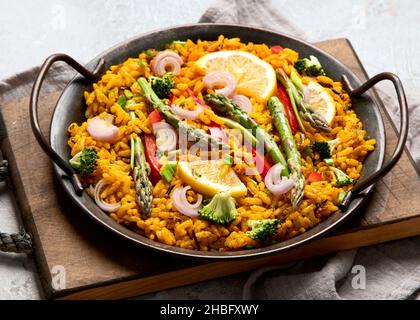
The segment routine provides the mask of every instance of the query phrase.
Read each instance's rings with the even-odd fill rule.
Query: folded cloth
[[[252,273],[244,284],[242,294],[244,299],[404,299],[413,298],[420,287],[420,237],[418,237],[355,250],[345,251],[329,257],[310,259],[291,266],[282,266],[263,268]],[[227,23],[244,24],[268,28],[305,39],[305,33],[291,22],[277,10],[269,0],[260,1],[256,0],[245,1],[241,0],[219,0],[214,3],[203,15],[199,22]],[[413,139],[420,136],[419,115],[414,112],[420,105],[418,101],[411,101],[410,112],[411,127],[418,130],[411,130],[408,144],[412,155],[420,168],[420,148],[415,147],[420,143],[420,139]],[[384,103],[393,117],[393,122],[398,122],[398,111],[396,102],[392,97],[393,92],[381,92]],[[221,287],[226,280],[221,280]],[[216,286],[213,281],[211,286]]]
[[[10,101],[29,96],[34,82],[39,71],[40,67],[37,66],[30,69],[0,81],[0,102],[4,104]],[[58,62],[50,68],[50,69],[42,87],[42,94],[57,91],[63,89],[75,74],[74,70],[70,67],[62,63]]]

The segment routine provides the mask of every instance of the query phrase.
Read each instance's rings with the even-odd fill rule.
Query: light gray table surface
[[[67,53],[82,62],[86,62],[105,49],[128,38],[150,30],[173,25],[196,22],[213,0],[137,0],[95,0],[89,1],[75,0],[71,1],[37,0],[0,0],[2,10],[0,10],[0,78],[4,78],[39,64],[51,53],[60,52]],[[275,0],[273,2],[281,13],[286,15],[305,31],[307,40],[317,41],[341,37],[346,37],[350,39],[370,75],[383,71],[391,71],[397,73],[402,79],[409,97],[420,99],[419,85],[420,81],[420,32],[420,2],[412,0],[397,0],[355,1],[350,2],[327,0],[321,1]],[[0,299],[38,299],[42,297],[33,261],[26,256],[0,253]],[[238,275],[219,280],[208,281],[204,283],[166,291],[146,297],[153,298],[241,298],[241,281],[247,275]],[[4,185],[0,185],[0,232],[16,232],[20,224],[17,211],[12,198]]]

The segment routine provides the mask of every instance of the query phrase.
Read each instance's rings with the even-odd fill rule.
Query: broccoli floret
[[[171,92],[170,90],[174,88],[174,82],[172,73],[169,72],[169,73],[164,74],[162,78],[156,76],[152,76],[150,79],[151,86],[153,90],[157,95],[160,99],[170,98],[169,97],[169,96]]]
[[[331,167],[331,169],[334,173],[336,177],[336,181],[335,182],[336,186],[338,186],[342,187],[348,185],[353,184],[354,181],[345,173],[341,170],[335,167]]]
[[[326,74],[318,59],[314,56],[312,55],[308,57],[310,58],[305,58],[297,60],[294,65],[297,70],[301,73],[305,74],[309,76],[315,76],[324,75]]]
[[[318,141],[314,143],[313,147],[320,155],[322,159],[327,159],[332,157],[332,153],[335,148],[340,141],[338,137],[336,139],[328,141]]]
[[[265,219],[263,220],[250,220],[248,221],[248,225],[252,228],[251,231],[247,232],[247,235],[254,240],[258,240],[262,241],[275,235],[277,230],[277,227],[279,223],[279,220],[275,219]]]
[[[70,165],[78,172],[83,175],[92,173],[95,170],[97,157],[97,153],[95,149],[93,148],[88,147],[84,147],[82,151],[78,152],[74,157],[69,160]]]
[[[223,191],[218,193],[213,197],[209,203],[199,210],[199,214],[201,218],[212,221],[217,223],[224,224],[228,223],[236,218],[237,213],[234,199],[229,192]]]

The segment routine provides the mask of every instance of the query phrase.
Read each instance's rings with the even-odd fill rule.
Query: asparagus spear
[[[300,77],[296,69],[292,68],[290,75],[290,79],[292,83],[295,87],[298,94],[297,97],[300,98],[300,103],[312,114],[312,118],[316,123],[313,127],[317,128],[325,132],[327,132],[331,131],[331,129],[325,119],[311,108],[311,106],[305,103],[303,98],[304,94],[304,86]],[[304,116],[304,119],[312,123],[311,119],[307,120]]]
[[[141,210],[142,217],[146,218],[150,216],[152,205],[152,184],[148,178],[150,170],[150,168],[146,160],[145,155],[144,147],[140,138],[136,137],[134,140],[135,159],[134,176],[135,185],[136,193],[136,201]]]
[[[179,130],[182,130],[187,133],[188,137],[196,141],[205,143],[217,148],[221,147],[228,150],[229,146],[220,141],[220,140],[209,135],[197,128],[189,125],[185,122],[180,119],[168,106],[164,104],[161,100],[155,93],[148,82],[146,78],[142,77],[138,79],[138,82],[143,91],[144,95],[158,112],[165,118],[165,120],[175,128]]]
[[[245,128],[238,123],[230,119],[222,117],[218,117],[224,122],[224,125],[232,129],[236,129],[240,131],[243,136],[244,139],[250,141],[253,147],[255,147],[257,143],[257,142],[256,138],[250,133],[250,131]]]
[[[286,116],[284,106],[277,97],[271,97],[267,104],[272,116],[273,122],[279,133],[284,151],[285,151],[291,175],[295,180],[295,185],[291,192],[292,207],[297,208],[304,195],[304,190],[305,180],[301,171],[301,157],[295,143],[291,129]]]
[[[251,118],[234,102],[222,95],[216,94],[209,94],[204,97],[204,100],[216,111],[224,114],[229,118],[237,122],[247,129],[251,130],[253,136],[263,142],[268,154],[274,163],[281,163],[284,168],[281,175],[288,176],[289,172],[287,164],[279,148],[273,138]]]
[[[150,167],[146,160],[145,155],[144,147],[140,138],[136,138],[130,137],[130,147],[131,151],[130,160],[130,165],[132,169],[135,184],[136,196],[136,202],[141,210],[141,214],[143,218],[147,218],[150,214],[152,205],[152,185],[148,177],[150,173]],[[123,103],[119,103],[128,113],[131,119],[136,119],[137,117],[134,111],[129,111],[125,98],[126,94],[118,99]]]
[[[300,120],[299,113],[304,120],[308,121],[311,125],[313,127],[324,132],[328,132],[332,130],[331,129],[325,119],[320,115],[313,111],[311,107],[304,101],[303,96],[303,86],[300,82],[300,80],[297,76],[295,69],[292,69],[291,76],[295,81],[291,81],[284,71],[280,67],[276,73],[278,79],[286,89],[288,93],[292,103],[296,115],[298,119],[299,125],[302,131],[305,132],[303,125]],[[296,87],[296,82],[298,84]]]

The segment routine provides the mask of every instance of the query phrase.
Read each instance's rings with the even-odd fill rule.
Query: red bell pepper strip
[[[271,166],[263,155],[259,154],[253,147],[252,149],[252,153],[254,160],[255,165],[258,166],[258,163],[263,163],[263,168],[261,173],[260,171],[260,176],[264,179]]]
[[[156,156],[156,149],[157,151],[155,135],[150,134],[145,134],[144,137],[145,143],[144,145],[145,149],[145,153],[146,159],[150,166],[150,179],[153,184],[157,183],[161,178],[160,171],[160,165]]]
[[[283,49],[284,48],[279,45],[275,45],[277,46],[272,46],[271,48],[271,52],[274,54],[279,54]]]
[[[299,125],[295,114],[288,94],[285,88],[280,84],[278,84],[277,89],[277,94],[279,99],[283,104],[285,108],[286,116],[289,122],[293,135],[294,133],[295,135],[299,128]]]
[[[161,121],[162,119],[161,115],[160,114],[157,110],[155,110],[150,113],[148,119],[149,117],[149,121],[153,126],[153,124]]]
[[[323,180],[323,178],[321,174],[315,171],[313,172],[308,176],[307,181],[311,183],[314,182],[318,182]]]
[[[173,103],[175,99],[174,95],[171,94],[168,100],[168,101],[167,105],[171,106]]]

